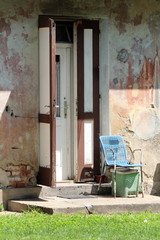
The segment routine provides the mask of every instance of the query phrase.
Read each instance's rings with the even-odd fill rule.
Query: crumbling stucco
[[[148,140],[154,138],[155,136],[156,135],[160,133],[160,113],[157,109],[153,108],[149,109],[145,108],[147,109],[135,110],[133,114],[132,112],[131,122],[131,126],[130,130],[134,132],[138,138],[142,139],[143,140]]]
[[[1,187],[6,186],[10,185],[9,184],[9,180],[8,177],[7,172],[0,168],[0,187],[3,186]]]
[[[0,168],[2,168],[2,176],[6,176],[5,173],[9,165],[18,166],[24,165],[33,168],[33,178],[29,181],[35,184],[35,179],[38,168],[38,86],[38,17],[40,14],[44,15],[61,16],[88,19],[93,19],[108,18],[108,24],[107,45],[108,52],[106,52],[108,59],[106,63],[108,71],[108,75],[106,79],[109,83],[109,96],[108,103],[110,110],[110,115],[108,118],[111,128],[111,134],[122,135],[126,142],[130,143],[132,148],[141,146],[144,154],[144,171],[146,188],[151,185],[148,189],[154,188],[153,192],[157,194],[160,190],[159,185],[160,180],[157,177],[159,173],[159,158],[160,140],[159,113],[160,63],[159,59],[160,45],[160,16],[159,12],[160,8],[160,1],[152,0],[99,0],[98,2],[94,0],[65,0],[61,1],[61,7],[58,0],[13,0],[4,1],[0,0],[0,112]],[[7,179],[2,181],[2,185],[8,185]],[[153,103],[154,108],[150,108]]]
[[[159,58],[160,42],[159,22],[160,16],[153,5],[155,3],[158,10],[160,7],[158,2],[152,1],[154,2],[148,1],[149,6],[146,6],[146,2],[142,1],[138,2],[122,1],[128,6],[123,10],[127,12],[123,20],[118,16],[123,15],[117,12],[111,15],[115,16],[110,23],[109,47],[110,55],[110,104],[111,134],[123,136],[127,144],[129,143],[132,149],[141,147],[143,151],[144,161],[143,172],[144,170],[145,187],[146,191],[156,194],[160,194],[157,177],[160,172],[157,170],[159,162],[160,134],[160,116],[159,112],[160,102],[159,103],[160,95],[160,78],[160,62]],[[115,0],[115,6],[118,4]],[[145,7],[145,11],[141,10]],[[136,17],[136,11],[137,13],[137,20]]]
[[[37,21],[38,17],[37,12],[37,4],[30,0],[26,2],[24,1],[1,1],[0,4],[0,77],[0,153],[0,168],[4,168],[3,173],[9,180],[9,175],[5,175],[9,163],[16,166],[23,164],[31,166],[34,170],[34,175],[35,177],[38,169],[38,98],[37,94],[38,90],[38,34]],[[6,186],[11,184],[6,180],[0,181],[0,184]]]

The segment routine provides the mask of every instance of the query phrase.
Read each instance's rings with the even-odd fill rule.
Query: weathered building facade
[[[121,135],[132,149],[141,147],[143,151],[144,165],[143,169],[144,173],[145,190],[154,194],[160,194],[160,162],[159,158],[160,144],[160,94],[159,90],[160,84],[160,0],[141,0],[137,1],[127,0],[103,0],[97,1],[91,0],[85,1],[81,0],[39,0],[31,1],[7,0],[0,3],[0,121],[0,186],[11,186],[15,187],[35,185],[37,181],[37,174],[40,173],[40,181],[45,181],[42,176],[49,179],[49,183],[74,178],[78,181],[85,178],[92,180],[94,175],[99,174],[100,168],[98,135]],[[56,103],[51,102],[54,98],[56,93]],[[63,36],[62,40],[56,32]],[[55,139],[58,144],[53,144]],[[92,172],[93,164],[95,168]],[[57,106],[59,110],[55,110]]]

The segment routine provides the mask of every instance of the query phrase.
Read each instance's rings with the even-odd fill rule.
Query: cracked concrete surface
[[[50,214],[61,213],[70,214],[78,212],[82,212],[86,214],[91,214],[95,213],[100,214],[104,213],[105,214],[114,213],[129,212],[133,211],[134,212],[146,211],[145,210],[156,212],[160,212],[160,197],[157,196],[147,195],[143,198],[140,194],[139,197],[133,198],[114,198],[110,196],[99,196],[92,198],[83,198],[67,199],[59,197],[51,197],[43,199],[21,200],[9,200],[8,205],[8,211],[21,212],[29,209],[36,208],[40,209],[46,213]]]

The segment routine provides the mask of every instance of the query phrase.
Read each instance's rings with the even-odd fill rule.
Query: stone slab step
[[[110,194],[111,192],[111,184],[102,184],[102,186],[98,192],[98,184],[93,183],[87,184],[77,184],[69,182],[70,183],[59,183],[54,187],[48,187],[40,185],[28,187],[18,188],[4,188],[0,189],[0,204],[3,204],[4,209],[7,210],[7,204],[8,200],[15,199],[13,200],[24,199],[31,199],[40,197],[41,198],[52,197],[56,196],[69,195],[87,195],[96,194],[94,195],[101,194]]]
[[[100,184],[94,183],[58,183],[57,182],[56,187],[49,187],[40,185],[41,187],[40,197],[44,198],[47,197],[52,196],[71,195],[100,195],[98,194],[105,195],[110,195],[111,193],[111,183],[104,183],[102,184],[100,189],[98,189],[99,185]]]
[[[6,188],[1,188],[0,191],[0,205],[1,203],[6,211],[7,209],[7,203],[9,199],[16,199],[33,198],[38,198],[40,194],[41,190],[41,187],[39,186],[30,186],[32,187],[15,188],[10,187]]]
[[[44,212],[50,214],[56,214],[61,213],[70,214],[74,213],[81,212],[88,214],[96,213],[99,214],[108,214],[115,213],[130,212],[134,212],[147,211],[145,210],[156,212],[160,212],[160,197],[155,196],[147,195],[143,198],[141,196],[133,198],[114,198],[111,196],[94,196],[92,195],[84,197],[82,196],[71,197],[63,195],[65,196],[61,197],[53,197],[43,198],[16,200],[8,200],[8,211],[21,212],[33,209],[40,209]]]

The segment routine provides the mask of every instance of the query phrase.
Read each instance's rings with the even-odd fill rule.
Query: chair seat
[[[122,163],[118,164],[120,163],[116,163],[116,166],[119,167],[142,167],[142,164],[134,164]],[[107,166],[114,166],[114,165],[109,163],[107,164],[105,165]]]
[[[117,162],[116,166],[121,167],[142,167],[142,164],[118,164]]]

